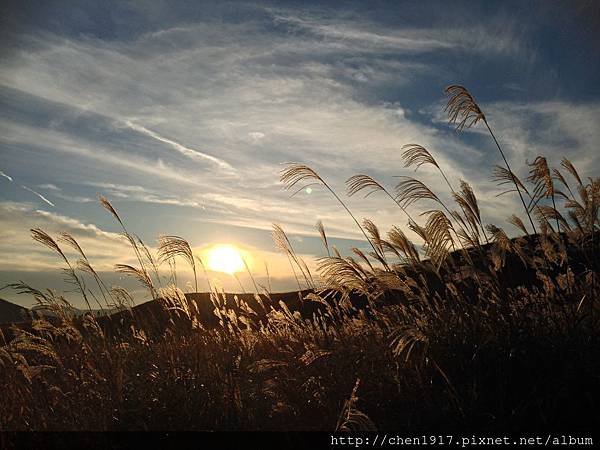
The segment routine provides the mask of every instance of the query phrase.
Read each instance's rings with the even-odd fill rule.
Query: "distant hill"
[[[121,311],[123,309],[114,308],[102,310],[96,309],[91,310],[83,309],[79,309],[71,306],[68,310],[73,316],[78,317],[88,314],[91,314],[95,317],[100,317],[108,315],[115,314]],[[51,317],[58,317],[56,312],[52,310],[49,306],[38,305],[31,308],[31,311],[35,313],[35,316],[39,317],[42,316],[46,318]]]
[[[17,323],[30,322],[32,317],[38,317],[53,318],[57,317],[56,313],[49,307],[37,305],[30,309],[23,307],[2,299],[0,299],[0,325],[5,325],[13,323]],[[100,310],[92,310],[91,314],[98,317],[115,314],[121,311],[115,308],[102,311]],[[85,314],[90,314],[90,311],[75,308],[71,308],[71,312],[75,317],[79,317]]]
[[[252,317],[265,319],[266,314],[271,308],[280,309],[283,302],[291,311],[297,311],[304,317],[310,318],[314,312],[324,307],[314,302],[300,300],[313,290],[305,290],[299,292],[271,293],[268,299],[261,294],[261,305],[256,299],[255,295],[251,293],[226,294],[226,308],[233,310],[238,314],[246,315],[247,311],[240,307],[238,301],[247,303],[256,313]],[[125,325],[125,329],[133,324],[148,329],[158,326],[158,329],[162,329],[168,321],[173,319],[173,314],[167,314],[161,300],[150,300],[133,307],[129,310],[118,312],[107,318],[101,318],[101,322],[107,325],[113,325],[119,323],[121,328]],[[201,293],[185,293],[187,300],[192,302],[190,306],[202,324],[210,327],[215,325],[220,321],[214,313],[214,306],[211,300],[211,294],[207,292]]]
[[[29,320],[29,311],[28,309],[12,303],[2,299],[0,299],[0,324],[25,322]]]

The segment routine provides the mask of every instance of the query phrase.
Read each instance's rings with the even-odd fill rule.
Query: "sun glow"
[[[212,248],[208,251],[208,267],[210,270],[232,274],[244,270],[244,264],[241,253],[234,245],[219,245]]]

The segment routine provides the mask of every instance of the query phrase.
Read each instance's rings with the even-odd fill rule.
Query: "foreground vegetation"
[[[589,429],[598,422],[600,347],[598,320],[598,245],[600,178],[584,180],[568,160],[562,160],[560,169],[551,169],[541,156],[529,164],[529,177],[521,182],[513,172],[482,111],[463,87],[447,88],[449,117],[460,129],[484,122],[505,164],[494,168],[494,179],[521,200],[523,219],[511,215],[510,220],[524,235],[512,240],[501,228],[483,223],[473,189],[462,180],[456,190],[430,152],[417,144],[404,147],[405,166],[433,165],[445,178],[456,205],[447,204],[418,179],[403,177],[393,193],[368,175],[357,175],[347,180],[348,195],[381,193],[396,203],[423,245],[421,253],[398,226],[383,236],[372,221],[359,222],[338,195],[312,168],[294,163],[282,172],[282,181],[288,189],[301,189],[312,183],[323,185],[352,217],[371,250],[354,249],[353,257],[343,257],[328,241],[323,224],[317,224],[326,252],[315,275],[294,251],[281,226],[274,226],[274,242],[288,257],[302,293],[294,307],[255,283],[255,296],[229,296],[215,290],[208,298],[183,292],[176,287],[175,259],[187,261],[197,279],[203,265],[183,238],[163,235],[156,257],[128,228],[107,199],[100,201],[119,223],[138,260],[138,266],[117,265],[116,270],[139,279],[154,299],[155,309],[131,308],[132,297],[124,288],[106,286],[74,238],[65,234],[56,239],[36,228],[31,236],[61,257],[66,276],[90,307],[130,309],[108,318],[73,317],[64,296],[20,283],[10,285],[56,311],[57,319],[37,319],[0,336],[0,382],[5,387],[0,405],[0,429],[5,430],[375,430],[439,430],[449,426],[475,430]],[[434,204],[420,226],[410,209],[415,202]],[[64,244],[78,252],[79,260],[75,263],[64,254]],[[206,320],[206,303],[214,320]],[[160,271],[168,264],[168,276]]]

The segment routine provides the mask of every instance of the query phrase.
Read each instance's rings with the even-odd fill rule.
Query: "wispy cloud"
[[[0,176],[1,176],[12,182],[13,180],[13,178],[2,171],[0,171]]]
[[[375,32],[362,29],[354,25],[345,24],[335,20],[318,20],[314,18],[305,18],[297,16],[274,14],[275,21],[299,27],[323,37],[349,41],[362,47],[376,47],[404,52],[427,52],[452,48],[456,45],[447,41],[427,37],[427,33],[419,30],[386,31]]]
[[[36,187],[39,187],[41,189],[50,190],[55,192],[59,192],[63,190],[56,185],[49,183],[45,184],[41,184]]]
[[[231,172],[235,172],[232,166],[226,162],[213,156],[185,146],[177,142],[159,135],[159,134],[131,121],[127,121],[126,124],[132,129],[147,135],[159,141],[167,144],[182,154],[192,159],[207,161],[219,168]]]
[[[36,191],[24,185],[21,185],[22,188],[32,193],[42,200],[44,202],[49,205],[53,207],[55,206],[55,204],[49,200],[43,195]]]
[[[204,205],[200,202],[192,200],[187,200],[175,197],[168,197],[158,191],[149,189],[138,185],[128,185],[108,183],[87,182],[86,184],[101,189],[103,193],[111,197],[147,203],[189,207],[205,209]]]
[[[475,15],[461,16],[459,24],[450,22],[452,15],[448,14],[445,20],[437,23],[432,19],[434,26],[414,26],[407,24],[389,27],[363,17],[352,16],[342,17],[338,14],[314,14],[282,8],[266,8],[272,14],[276,23],[282,23],[296,29],[306,31],[325,40],[325,44],[351,45],[352,50],[356,53],[367,52],[371,53],[378,52],[413,55],[418,54],[429,54],[435,52],[452,52],[474,53],[487,58],[493,55],[510,55],[514,58],[530,60],[536,57],[536,52],[523,37],[527,31],[523,24],[508,15],[500,15],[483,18]]]
[[[101,142],[92,145],[83,137],[45,128],[39,128],[8,122],[4,122],[5,133],[0,137],[0,141],[10,145],[24,145],[46,150],[66,157],[70,155],[77,160],[93,160],[97,164],[92,168],[105,167],[110,167],[114,170],[132,172],[149,175],[155,178],[164,179],[183,184],[197,184],[193,177],[186,176],[189,172],[186,168],[180,169],[174,169],[159,158],[149,159],[143,156],[116,151],[112,149],[104,147]],[[62,165],[63,175],[68,175],[68,166]]]
[[[56,235],[61,232],[68,232],[79,241],[92,261],[102,270],[111,270],[116,260],[127,262],[132,258],[123,237],[119,233],[108,232],[95,225],[58,213],[37,208],[34,204],[22,202],[14,202],[0,201],[0,250],[4,255],[11,254],[11,259],[3,259],[0,263],[0,270],[19,270],[23,271],[42,270],[55,270],[57,266],[55,256],[51,252],[47,252],[32,240],[29,234],[29,228],[40,227],[52,235]]]
[[[76,203],[89,203],[96,202],[97,200],[93,198],[84,196],[72,195],[65,194],[61,192],[56,192],[58,193],[54,193],[54,197],[59,198],[66,201]]]

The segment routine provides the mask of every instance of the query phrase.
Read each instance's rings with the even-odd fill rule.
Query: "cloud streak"
[[[184,155],[194,160],[208,161],[215,166],[228,172],[235,172],[232,166],[226,162],[220,159],[210,155],[190,148],[170,139],[165,138],[157,133],[130,121],[126,121],[127,126],[134,130],[151,137],[159,141],[167,144],[174,149]]]
[[[43,195],[36,191],[24,185],[21,185],[22,188],[32,193],[42,200],[44,202],[50,206],[55,207],[55,204],[49,200]]]
[[[11,182],[13,181],[13,178],[2,171],[0,171],[0,176],[1,176],[5,178]]]

